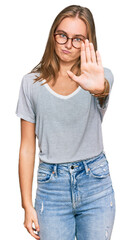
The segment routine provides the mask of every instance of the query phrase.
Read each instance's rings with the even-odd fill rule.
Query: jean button
[[[74,169],[74,166],[71,166],[71,169]]]

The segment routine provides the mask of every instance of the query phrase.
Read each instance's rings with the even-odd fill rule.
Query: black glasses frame
[[[57,35],[62,35],[59,33],[58,33],[54,34],[54,35],[55,40],[58,44],[63,45],[68,42],[68,39],[71,39],[72,46],[77,49],[81,49],[76,47],[73,45],[73,39],[77,38],[76,37],[70,38],[65,34],[64,34],[67,38],[66,42],[65,43],[61,43],[57,42],[56,38],[55,37]],[[85,43],[85,40],[80,38],[84,43]],[[85,39],[86,39],[86,38],[85,37]]]

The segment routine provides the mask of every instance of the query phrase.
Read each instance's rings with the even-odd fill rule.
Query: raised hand
[[[102,63],[100,54],[97,50],[95,55],[95,52],[94,47],[92,43],[89,43],[88,39],[86,39],[84,44],[82,41],[81,48],[81,74],[80,76],[76,76],[75,74],[70,71],[67,71],[68,74],[70,78],[78,83],[83,89],[87,90],[92,93],[96,93],[95,94],[103,92],[104,88],[104,70],[102,66]]]

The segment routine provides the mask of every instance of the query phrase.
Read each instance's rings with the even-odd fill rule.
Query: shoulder
[[[26,84],[32,84],[36,78],[36,77],[40,75],[39,73],[28,73],[23,76],[22,81]]]
[[[37,82],[33,81],[37,78],[36,77],[40,75],[40,73],[28,73],[24,75],[23,75],[21,84],[23,89],[27,92],[30,93],[33,91],[33,93],[37,91],[38,91],[39,87],[40,87],[41,83],[40,81],[35,81]]]

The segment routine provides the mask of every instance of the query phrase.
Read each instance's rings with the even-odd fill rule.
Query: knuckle
[[[31,228],[29,224],[27,224],[26,227],[30,232],[31,230]]]
[[[37,222],[33,222],[35,223],[35,227],[38,228],[38,222],[36,221]]]

